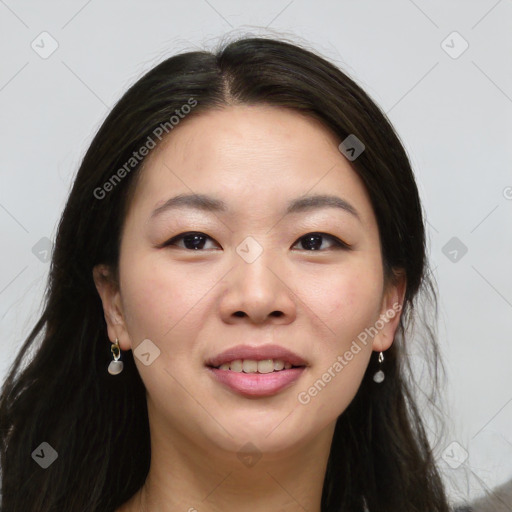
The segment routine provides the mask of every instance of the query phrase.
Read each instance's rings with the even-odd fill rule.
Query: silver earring
[[[111,351],[113,355],[113,359],[110,363],[108,367],[108,372],[112,375],[116,375],[122,372],[124,366],[123,362],[119,360],[120,358],[121,350],[120,352],[119,341],[117,337],[115,341],[111,346]]]
[[[385,375],[381,368],[380,370],[375,373],[373,377],[373,379],[376,383],[380,383],[379,384],[383,382],[385,378]],[[382,352],[380,352],[378,357],[379,365],[382,365],[382,361],[384,360],[384,357]]]

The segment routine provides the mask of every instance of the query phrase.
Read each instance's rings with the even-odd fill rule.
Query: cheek
[[[379,317],[382,293],[382,275],[378,266],[363,266],[358,264],[345,267],[338,272],[331,272],[323,278],[322,282],[318,284],[315,309],[321,313],[332,330],[331,334],[339,340],[355,335]]]
[[[130,270],[121,275],[122,289],[126,326],[133,344],[137,345],[143,338],[158,339],[161,335],[165,324],[165,320],[168,316],[169,308],[166,302],[174,292],[158,279],[155,273],[149,272],[147,267],[133,265],[129,265]],[[165,289],[169,297],[165,297]]]
[[[332,276],[324,283],[322,295],[318,295],[315,310],[329,328],[328,336],[316,338],[311,345],[314,356],[314,364],[304,386],[299,391],[298,400],[317,421],[326,423],[331,421],[345,410],[356,395],[367,367],[372,350],[371,339],[359,336],[378,319],[381,289],[378,272],[360,272],[348,270]]]
[[[382,272],[378,261],[370,259],[366,261],[358,261],[340,268],[338,272],[331,271],[316,282],[318,287],[315,295],[315,302],[310,308],[322,319],[329,329],[324,337],[319,337],[312,345],[315,355],[315,363],[308,385],[316,387],[310,391],[315,395],[315,388],[321,398],[316,401],[317,407],[330,409],[329,403],[336,403],[340,411],[348,405],[357,391],[367,366],[372,350],[371,338],[365,335],[365,329],[373,325],[379,317],[382,292]]]
[[[195,332],[202,323],[207,312],[207,292],[214,287],[221,276],[211,271],[201,272],[191,265],[171,263],[167,260],[165,253],[155,254],[127,250],[125,256],[120,265],[120,273],[122,288],[123,304],[127,329],[134,349],[143,339],[150,339],[158,346],[164,356],[162,361],[179,361],[181,357],[188,357],[194,348]]]
[[[194,293],[186,294],[192,287],[189,279],[181,273],[172,270],[172,266],[167,268],[140,253],[127,251],[126,256],[121,260],[120,269],[121,287],[126,324],[132,343],[136,345],[146,338],[152,339],[157,343],[186,313],[193,306]]]

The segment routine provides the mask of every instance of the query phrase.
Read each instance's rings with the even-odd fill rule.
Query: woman
[[[423,218],[417,187],[405,151],[389,122],[364,91],[340,70],[312,52],[283,41],[253,38],[237,40],[214,53],[196,52],[177,55],[156,66],[129,89],[107,117],[84,157],[58,228],[44,311],[14,362],[0,396],[3,512],[86,511],[148,512],[193,511],[448,511],[447,500],[411,389],[407,350],[419,296],[435,305],[435,294],[428,272]],[[424,348],[430,351],[435,389],[438,355],[435,338],[428,329]],[[36,339],[42,340],[30,362],[23,363]]]

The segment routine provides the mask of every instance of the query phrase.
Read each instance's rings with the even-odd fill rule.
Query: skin
[[[120,285],[116,285],[108,268],[99,264],[92,273],[103,304],[110,340],[118,338],[122,351],[133,350],[147,338],[162,352],[148,367],[135,357],[136,366],[146,387],[151,436],[151,468],[145,484],[118,512],[186,511],[213,512],[243,510],[249,512],[300,511],[320,512],[321,492],[336,419],[345,410],[357,392],[373,350],[384,351],[391,346],[400,315],[396,314],[313,399],[306,406],[298,402],[297,393],[308,390],[349,348],[358,335],[404,299],[405,277],[385,286],[377,224],[365,186],[338,149],[339,140],[318,121],[283,108],[264,106],[232,106],[185,119],[147,159],[124,225],[119,263]],[[301,355],[309,365],[297,382],[274,396],[258,399],[242,397],[214,380],[205,366],[206,359],[240,343],[255,345],[277,343]],[[227,214],[185,209],[166,212],[149,221],[152,211],[172,196],[182,193],[205,193],[226,201],[231,211]],[[344,211],[330,207],[283,216],[287,201],[312,193],[336,194],[356,208],[361,220]],[[264,250],[254,262],[248,264],[235,249],[248,236],[252,236]],[[201,250],[193,250],[193,241],[177,240],[173,246],[159,247],[164,242],[188,230],[207,234]],[[320,238],[314,251],[303,236],[319,232],[330,234],[351,245],[353,250],[339,249],[329,237]],[[250,441],[262,457],[249,468],[236,455]]]

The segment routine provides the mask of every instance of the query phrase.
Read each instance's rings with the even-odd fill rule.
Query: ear
[[[101,263],[93,268],[93,278],[103,306],[104,316],[107,326],[109,339],[114,343],[117,337],[121,350],[131,350],[131,342],[126,328],[121,298],[119,285],[110,267]]]
[[[392,345],[396,331],[399,325],[406,289],[406,275],[404,269],[394,269],[392,277],[386,281],[383,296],[379,321],[376,322],[376,327],[381,326],[374,338],[373,343],[373,350],[378,351],[385,351]]]

